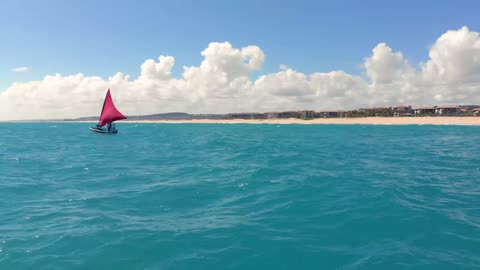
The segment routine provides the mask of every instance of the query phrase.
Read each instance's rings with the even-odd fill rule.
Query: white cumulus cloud
[[[460,29],[455,31],[449,31],[439,37],[429,52],[430,60],[422,66],[423,78],[427,83],[434,80],[438,82],[447,83],[478,82],[480,79],[480,42],[479,33],[471,31],[466,27]]]
[[[401,52],[393,52],[393,50],[384,43],[380,43],[374,48],[372,52],[372,56],[365,59],[365,65],[366,72],[372,83],[375,84],[389,83],[400,80],[404,80],[410,73],[412,71],[410,66],[403,56]]]
[[[384,43],[377,44],[372,50],[372,54],[364,59],[362,66],[365,77],[350,74],[340,70],[307,74],[282,64],[277,72],[264,74],[253,80],[252,73],[261,71],[266,56],[259,46],[236,48],[227,42],[220,43],[214,42],[201,52],[204,60],[197,66],[184,66],[182,76],[176,77],[171,73],[176,61],[173,56],[161,56],[157,59],[148,59],[140,67],[140,75],[135,79],[121,72],[105,78],[80,74],[64,76],[59,74],[45,76],[42,80],[14,83],[0,93],[0,119],[67,118],[98,115],[107,88],[111,88],[114,100],[118,108],[127,115],[135,115],[175,111],[182,111],[194,113],[214,113],[310,109],[349,109],[367,106],[391,106],[401,104],[419,105],[480,103],[480,38],[478,33],[464,28],[448,31],[438,38],[428,52],[429,58],[426,62],[413,65],[406,60],[403,54]]]

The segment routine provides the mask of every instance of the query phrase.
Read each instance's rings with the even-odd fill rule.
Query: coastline
[[[174,124],[188,123],[195,124],[351,124],[374,125],[480,125],[480,117],[366,117],[364,118],[317,118],[309,120],[305,120],[292,118],[286,119],[206,119],[182,120],[145,120],[129,121],[128,119],[120,122],[127,123],[151,123]]]
[[[480,117],[365,117],[361,118],[318,118],[307,120],[294,118],[282,119],[277,118],[273,119],[204,119],[182,120],[125,120],[119,121],[116,123],[147,123],[170,124],[307,124],[325,124],[352,125],[356,124],[361,125],[471,125],[480,126]],[[72,121],[56,120],[48,120],[44,121],[40,120],[37,121],[33,120],[31,121],[0,121],[0,123],[85,123],[97,123],[97,121],[85,120],[87,121],[76,120]]]

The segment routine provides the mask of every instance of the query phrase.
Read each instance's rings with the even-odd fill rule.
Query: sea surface
[[[197,124],[146,124],[118,123],[119,134],[113,136],[96,134],[88,130],[89,123],[2,123],[0,127],[0,269],[262,269],[480,269],[480,126],[443,126],[421,125],[397,126],[353,125]]]

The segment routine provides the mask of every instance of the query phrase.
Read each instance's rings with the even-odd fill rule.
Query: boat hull
[[[104,129],[99,129],[94,127],[90,127],[89,129],[94,132],[102,134],[113,135],[118,133],[118,130],[115,130],[110,132]]]

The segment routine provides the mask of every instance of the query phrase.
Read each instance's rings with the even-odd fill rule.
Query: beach
[[[345,118],[321,118],[309,119],[289,118],[283,119],[279,118],[269,119],[203,119],[181,120],[169,120],[165,119],[153,120],[132,120],[128,119],[119,121],[116,123],[149,123],[172,124],[179,124],[183,123],[190,124],[329,124],[350,125],[354,124],[365,125],[480,125],[480,117],[473,117],[470,116],[466,117],[379,117]],[[75,123],[98,123],[98,121],[88,120],[41,120],[27,120],[17,121],[13,120],[11,121],[0,121],[0,123],[9,123],[22,122],[26,123],[31,122],[44,122]]]
[[[183,120],[141,120],[129,121],[128,119],[121,122],[140,123],[188,123],[221,124],[359,124],[382,125],[480,125],[480,117],[366,117],[364,118],[319,118],[307,120],[293,118],[285,119],[205,119]]]

